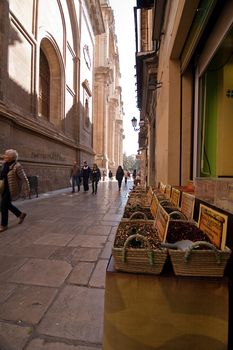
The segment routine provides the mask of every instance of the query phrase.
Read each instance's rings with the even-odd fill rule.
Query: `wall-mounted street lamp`
[[[142,119],[139,123],[139,127],[137,129],[137,120],[134,116],[131,121],[132,125],[134,129],[134,131],[139,131],[141,127],[142,127],[146,124],[145,123]]]

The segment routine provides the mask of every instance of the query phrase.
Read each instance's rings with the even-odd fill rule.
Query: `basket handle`
[[[220,251],[212,244],[208,242],[202,241],[195,241],[186,251],[184,257],[185,262],[188,262],[189,259],[193,249],[198,246],[205,246],[212,249],[214,251],[216,259],[217,264],[220,264],[221,262],[221,255]]]
[[[132,234],[134,235],[130,235],[126,240],[123,247],[122,262],[125,263],[126,261],[126,249],[130,241],[134,239],[134,238],[138,238],[145,241],[147,245],[147,253],[150,265],[153,265],[154,261],[153,256],[153,252],[151,248],[151,246],[147,238],[140,234]]]
[[[159,204],[162,205],[167,204],[171,206],[171,202],[167,199],[162,199],[164,200],[161,200]]]
[[[174,214],[179,215],[181,220],[187,220],[183,213],[177,210],[174,211],[169,214],[169,215],[171,219]]]
[[[145,213],[144,213],[140,211],[138,211],[134,212],[130,217],[129,220],[132,220],[134,216],[139,215],[139,214],[142,215],[145,220],[149,220],[148,219]]]

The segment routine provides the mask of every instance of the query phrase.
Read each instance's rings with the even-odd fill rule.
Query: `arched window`
[[[43,51],[40,48],[40,55],[39,86],[39,114],[43,117],[49,120],[50,114],[50,73],[49,64],[47,59]]]

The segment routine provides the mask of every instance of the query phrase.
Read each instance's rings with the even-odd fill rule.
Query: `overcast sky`
[[[135,63],[135,38],[134,15],[133,9],[136,4],[136,0],[108,0],[114,12],[115,22],[115,29],[119,53],[121,77],[122,96],[124,112],[124,130],[125,138],[123,144],[124,152],[128,155],[137,154],[138,146],[138,132],[134,131],[130,120],[135,116],[139,121],[139,111],[136,106],[137,105],[136,92],[136,80],[134,76],[137,73],[134,67]]]

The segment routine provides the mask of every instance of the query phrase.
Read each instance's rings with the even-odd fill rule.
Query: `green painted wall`
[[[216,176],[216,161],[217,139],[217,118],[218,96],[218,72],[205,72],[206,78],[206,93],[205,116],[205,128],[204,133],[205,131],[204,146],[204,160],[203,165],[201,171],[201,176]],[[203,102],[204,104],[204,97]]]

